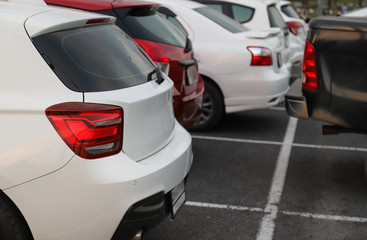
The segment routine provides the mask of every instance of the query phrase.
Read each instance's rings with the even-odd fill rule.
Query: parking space
[[[322,122],[289,118],[282,107],[245,112],[228,115],[217,128],[209,132],[191,132],[193,139],[194,162],[187,185],[187,202],[174,221],[167,219],[144,237],[148,240],[241,239],[365,239],[367,235],[367,196],[365,176],[365,161],[367,157],[367,135],[347,134],[331,136],[322,136],[321,131]]]

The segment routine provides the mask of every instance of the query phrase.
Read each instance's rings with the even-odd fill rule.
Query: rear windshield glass
[[[232,33],[235,33],[242,32],[246,31],[246,28],[239,23],[232,19],[226,16],[211,8],[207,7],[201,7],[194,9],[194,10],[203,15]]]
[[[146,40],[154,42],[158,42],[166,44],[180,47],[184,48],[186,45],[186,38],[175,26],[162,16],[153,8],[139,7],[141,8],[134,8],[124,17],[122,22],[117,20],[117,25],[129,35],[134,38]],[[122,17],[124,9],[116,9],[116,12]]]
[[[73,91],[82,92],[94,92],[119,89],[137,85],[144,83],[150,80],[148,76],[156,68],[153,64],[137,46],[134,41],[126,35],[114,25],[103,25],[84,28],[80,28],[55,32],[39,36],[32,39],[36,47],[45,60],[64,84]]]
[[[268,7],[268,12],[270,24],[271,27],[277,27],[283,29],[283,30],[288,28],[279,11],[275,6],[276,5],[272,5]]]
[[[300,18],[298,14],[293,8],[291,5],[285,5],[281,7],[281,11],[289,17],[296,18]]]

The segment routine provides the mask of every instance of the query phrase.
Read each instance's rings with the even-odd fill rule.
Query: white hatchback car
[[[287,59],[284,52],[284,44],[281,40],[283,36],[278,28],[271,31],[250,31],[235,21],[206,6],[193,1],[179,0],[151,0],[161,4],[159,11],[188,36],[192,39],[193,47],[197,54],[199,66],[199,72],[204,79],[205,85],[202,113],[202,119],[196,128],[200,130],[206,130],[218,123],[224,113],[232,113],[246,110],[266,108],[277,104],[284,99],[284,95],[289,87],[289,72],[285,63]]]
[[[115,239],[140,239],[142,232],[161,221],[170,213],[173,217],[185,200],[185,181],[192,164],[191,136],[175,121],[172,104],[173,82],[166,76],[161,76],[154,64],[134,41],[115,26],[113,17],[66,9],[48,7],[43,3],[26,4],[18,1],[0,1],[1,59],[0,86],[0,130],[2,138],[0,148],[0,239],[30,239],[45,240],[86,239],[90,240]]]

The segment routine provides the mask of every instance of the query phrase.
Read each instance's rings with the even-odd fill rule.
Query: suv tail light
[[[75,154],[86,159],[93,159],[108,156],[119,153],[122,149],[123,121],[123,109],[117,106],[100,104],[72,102],[68,102],[49,107],[46,111],[46,115],[59,135]]]
[[[316,64],[316,59],[314,47],[312,45],[309,41],[306,41],[303,64],[303,80],[302,89],[314,91],[318,89],[318,80]]]
[[[134,39],[136,43],[141,46],[150,58],[154,61],[161,71],[167,75],[168,75],[170,63],[170,59],[165,51],[157,44],[153,42],[143,40],[139,39]]]
[[[272,53],[270,49],[263,47],[258,47],[250,46],[246,48],[251,52],[252,56],[251,66],[267,66],[272,65]]]
[[[299,31],[299,30],[303,25],[299,22],[287,22],[288,25],[290,30],[294,35],[298,35]]]

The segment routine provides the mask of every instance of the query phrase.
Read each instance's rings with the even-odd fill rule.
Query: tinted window
[[[232,5],[232,9],[233,15],[235,20],[241,23],[243,23],[247,22],[252,19],[254,13],[254,9],[243,6],[237,5]]]
[[[208,4],[204,4],[211,8],[218,11],[223,13],[223,6],[220,4],[210,3],[206,3]]]
[[[273,5],[272,5],[268,7],[268,12],[270,24],[271,27],[278,27],[282,29],[287,29],[287,26],[282,17],[278,9]]]
[[[298,14],[293,8],[291,5],[285,5],[281,7],[281,11],[288,16],[294,18],[300,18]]]
[[[193,9],[203,15],[232,33],[236,33],[246,31],[246,28],[242,26],[242,25],[230,18],[224,15],[219,13],[215,10],[208,7],[203,7],[199,8]]]
[[[186,30],[181,24],[175,17],[169,16],[164,13],[159,13],[177,28],[177,29],[187,37],[188,35],[187,31]]]
[[[186,37],[173,25],[162,16],[158,14],[156,10],[151,8],[133,8],[123,19],[121,26],[117,21],[117,25],[122,28],[125,32],[131,36],[131,37],[150,41],[163,43],[184,48],[186,43]],[[124,11],[124,9],[117,9],[117,14],[120,11]]]
[[[32,39],[36,47],[49,65],[64,84],[72,90],[80,92],[93,92],[119,89],[137,85],[149,81],[148,77],[155,67],[142,51],[137,46],[134,41],[113,25],[98,26],[61,31],[45,34]]]

